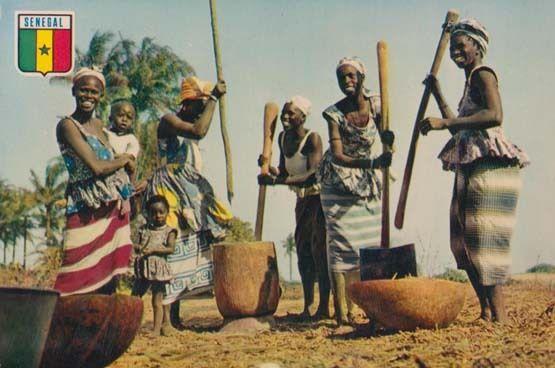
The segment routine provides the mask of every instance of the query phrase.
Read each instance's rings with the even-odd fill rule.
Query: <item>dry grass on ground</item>
[[[295,320],[293,313],[299,313],[302,308],[302,293],[299,285],[288,287],[280,303],[276,316],[277,326],[274,330],[250,335],[217,333],[223,322],[218,312],[214,299],[191,300],[182,302],[182,317],[189,328],[173,337],[153,337],[148,333],[153,324],[149,298],[145,297],[145,314],[141,331],[127,352],[110,367],[117,368],[144,367],[255,367],[263,363],[274,363],[282,367],[496,367],[555,367],[555,276],[545,280],[523,277],[524,281],[513,281],[505,288],[511,322],[508,326],[499,326],[476,321],[480,308],[469,285],[460,285],[467,288],[467,303],[456,321],[446,329],[398,333],[379,332],[377,336],[369,336],[364,328],[349,332],[337,333],[332,319],[315,323],[301,323]],[[359,309],[357,321],[362,327],[367,320]]]

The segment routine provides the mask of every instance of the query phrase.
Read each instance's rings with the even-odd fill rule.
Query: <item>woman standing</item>
[[[132,154],[115,155],[103,130],[104,124],[93,115],[105,88],[105,79],[100,72],[85,67],[76,73],[73,79],[72,93],[76,102],[76,108],[72,115],[64,118],[58,123],[56,131],[58,144],[69,174],[69,180],[66,191],[67,203],[67,221],[64,236],[64,250],[62,266],[57,277],[54,287],[65,295],[95,292],[102,293],[111,293],[115,291],[114,275],[126,273],[132,248],[129,223],[129,198],[132,194],[133,189],[124,168],[133,169],[135,164]]]
[[[295,231],[295,240],[298,262],[298,267],[302,282],[304,298],[304,308],[300,318],[305,319],[311,318],[309,310],[314,301],[314,282],[318,280],[320,300],[317,311],[313,318],[318,319],[329,318],[329,301],[330,285],[327,266],[325,231],[325,221],[320,198],[320,187],[316,182],[315,174],[322,158],[322,143],[320,135],[305,128],[305,122],[311,110],[311,104],[309,100],[301,96],[293,96],[283,107],[281,114],[281,120],[285,129],[279,134],[278,143],[280,149],[279,168],[270,167],[271,175],[259,177],[259,184],[268,185],[274,185],[278,184],[287,185],[296,193],[297,199],[295,209],[296,226]],[[260,165],[268,158],[261,156]]]
[[[157,131],[159,156],[162,165],[154,174],[146,188],[145,201],[156,195],[164,196],[169,204],[168,225],[179,230],[174,253],[168,257],[174,278],[166,289],[164,304],[173,303],[170,316],[172,324],[176,327],[180,327],[179,312],[179,299],[209,290],[213,284],[213,267],[210,251],[210,244],[224,237],[225,233],[220,224],[227,222],[233,216],[216,199],[211,185],[200,173],[202,163],[197,141],[204,138],[209,129],[218,99],[226,92],[225,81],[218,81],[215,87],[195,77],[189,77],[182,82],[180,98],[182,102],[179,112],[167,114],[161,118]]]
[[[356,58],[343,58],[335,69],[339,87],[346,97],[324,111],[323,115],[328,124],[330,147],[325,154],[317,177],[321,185],[321,199],[326,221],[328,265],[333,293],[337,323],[341,324],[350,323],[352,303],[346,297],[346,285],[360,278],[359,248],[379,245],[381,230],[381,183],[374,170],[391,166],[391,153],[386,153],[374,158],[372,150],[379,129],[380,101],[378,95],[373,95],[363,86],[366,70],[361,61]],[[381,135],[384,142],[393,144],[393,134],[389,132]]]
[[[488,47],[489,36],[485,28],[473,18],[456,23],[451,30],[450,55],[455,64],[465,72],[466,82],[464,92],[458,108],[458,116],[454,115],[444,99],[437,80],[431,76],[427,80],[441,112],[443,118],[428,117],[420,123],[421,132],[425,135],[431,130],[449,129],[453,135],[439,155],[445,170],[455,171],[455,182],[451,207],[451,245],[458,267],[466,271],[480,301],[482,319],[503,322],[507,319],[502,292],[502,285],[508,280],[510,263],[510,241],[515,222],[515,211],[521,184],[519,169],[530,163],[526,154],[506,138],[501,127],[503,116],[497,76],[492,68],[482,63]]]

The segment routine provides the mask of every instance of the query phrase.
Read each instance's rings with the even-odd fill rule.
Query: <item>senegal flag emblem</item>
[[[47,74],[58,75],[63,75],[71,73],[73,66],[74,44],[73,32],[74,28],[74,12],[54,12],[31,11],[27,12],[16,12],[15,16],[16,34],[16,47],[15,51],[16,61],[16,66],[21,73],[46,76]]]

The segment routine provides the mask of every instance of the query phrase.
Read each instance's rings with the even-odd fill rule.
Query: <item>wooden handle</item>
[[[276,103],[270,102],[264,106],[263,135],[263,146],[262,155],[265,159],[263,164],[261,165],[260,174],[268,174],[271,160],[273,140],[277,122],[278,111],[279,109]],[[264,216],[266,189],[266,185],[260,185],[259,190],[257,209],[255,228],[255,239],[258,241],[262,240],[262,235]]]
[[[226,181],[228,202],[229,200],[230,204],[234,195],[233,187],[232,160],[230,144],[227,128],[226,101],[226,96],[222,95],[219,100],[220,125],[223,142],[224,151],[226,163]],[[215,57],[217,76],[218,80],[224,80],[221,58],[221,53],[219,43],[219,37],[216,8],[216,0],[210,0],[211,24],[212,28],[213,42]]]
[[[424,118],[426,111],[431,91],[427,85],[426,85],[419,107],[413,130],[403,178],[402,186],[399,200],[395,217],[395,225],[399,230],[403,227],[408,195],[418,140],[420,133],[418,127],[418,123]],[[435,76],[437,75],[445,50],[449,41],[450,29],[449,25],[455,23],[458,19],[459,15],[456,10],[448,10],[439,43],[436,50],[430,73]]]
[[[389,80],[388,57],[388,48],[385,41],[379,41],[377,45],[377,51],[379,75],[379,80],[381,104],[381,127],[382,131],[389,130],[389,93],[388,86]],[[383,186],[382,195],[382,216],[381,239],[381,248],[390,248],[390,225],[389,202],[389,168],[382,168],[382,175]],[[391,152],[391,146],[384,144],[383,147],[383,153]]]

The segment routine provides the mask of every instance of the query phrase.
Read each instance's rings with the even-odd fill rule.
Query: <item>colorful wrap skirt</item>
[[[465,269],[469,267],[474,267],[478,273],[481,284],[488,286],[502,284],[508,280],[511,262],[510,251],[510,243],[516,220],[515,212],[519,194],[522,184],[518,165],[510,166],[500,160],[490,160],[484,159],[455,170],[455,180],[450,215],[451,237],[451,248],[456,260],[458,268]]]
[[[328,267],[330,272],[345,272],[356,271],[360,269],[360,261],[359,248],[379,246],[381,234],[381,202],[377,197],[369,198],[361,197],[340,191],[331,186],[323,185],[320,195],[326,223]]]
[[[117,200],[107,205],[103,205],[96,209],[87,209],[68,215],[64,240],[63,260],[54,287],[62,296],[74,294],[88,293],[97,290],[112,280],[115,275],[127,273],[132,247],[132,243],[130,237],[129,212],[122,213]]]

